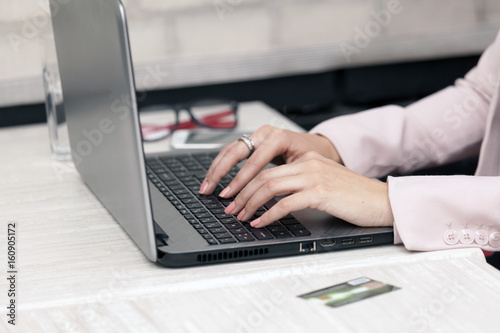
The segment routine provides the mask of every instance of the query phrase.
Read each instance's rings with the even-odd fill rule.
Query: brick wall
[[[129,22],[130,39],[138,89],[155,89],[235,81],[321,71],[348,66],[471,54],[481,52],[493,39],[500,24],[500,2],[494,0],[254,0],[124,0]],[[39,102],[43,97],[40,76],[39,33],[49,29],[47,13],[48,0],[1,0],[0,5],[0,105]],[[166,74],[158,82],[143,80],[152,70]]]

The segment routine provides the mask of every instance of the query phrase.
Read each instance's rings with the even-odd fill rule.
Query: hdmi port
[[[345,239],[342,239],[341,242],[342,245],[350,245],[355,243],[355,242],[353,238],[349,238]]]
[[[335,245],[336,244],[336,240],[335,240],[331,239],[333,240],[328,240],[320,241],[320,245],[323,247],[331,247]]]

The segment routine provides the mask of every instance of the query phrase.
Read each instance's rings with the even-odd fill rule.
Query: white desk
[[[47,129],[44,124],[0,129],[0,222],[0,265],[3,277],[7,276],[6,239],[8,221],[16,221],[18,241],[17,327],[8,326],[6,314],[7,283],[5,278],[0,279],[1,308],[0,331],[17,332],[297,332],[321,330],[331,332],[431,332],[430,326],[436,332],[499,332],[498,304],[500,297],[500,272],[486,264],[481,250],[466,249],[421,253],[410,253],[401,246],[386,246],[294,257],[178,269],[168,269],[148,261],[121,228],[83,184],[76,172],[70,167],[50,159]],[[398,286],[400,290],[337,308],[313,305],[295,296],[361,276],[365,276]],[[241,106],[241,115],[287,127],[292,124],[260,103],[248,103]],[[163,144],[159,143],[146,150],[158,151]]]

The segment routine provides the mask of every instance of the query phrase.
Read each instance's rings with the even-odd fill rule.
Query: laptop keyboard
[[[201,184],[212,161],[218,153],[185,154],[187,155],[149,158],[146,159],[148,178],[210,245],[244,242],[252,242],[261,240],[280,239],[295,237],[309,236],[311,233],[293,217],[289,215],[263,228],[257,229],[251,227],[249,223],[239,221],[232,215],[225,214],[224,210],[235,198],[224,199],[217,195],[227,186],[238,171],[237,166],[226,176],[222,179],[213,194],[206,196],[198,193]],[[255,219],[260,216],[277,201],[273,200],[258,209],[254,216]]]

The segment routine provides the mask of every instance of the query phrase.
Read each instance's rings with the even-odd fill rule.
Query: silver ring
[[[248,148],[250,152],[250,153],[249,157],[255,150],[255,144],[251,138],[250,139],[249,135],[244,134],[243,136],[238,139],[238,141],[241,141],[245,143]]]

